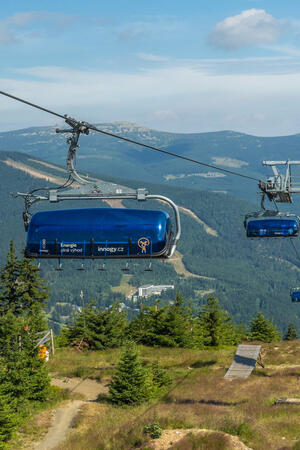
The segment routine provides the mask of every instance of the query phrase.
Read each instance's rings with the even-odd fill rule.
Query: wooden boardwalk
[[[236,352],[234,359],[230,367],[223,378],[227,379],[242,378],[246,380],[256,366],[257,359],[260,353],[261,347],[260,345],[239,345]]]

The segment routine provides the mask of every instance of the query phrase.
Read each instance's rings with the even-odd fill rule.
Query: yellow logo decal
[[[142,249],[142,253],[146,253],[146,246],[147,248],[150,244],[150,240],[147,238],[143,237],[138,240],[138,246]]]

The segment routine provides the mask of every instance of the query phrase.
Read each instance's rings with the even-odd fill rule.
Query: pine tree
[[[202,310],[199,315],[199,322],[200,330],[202,331],[205,345],[209,346],[230,345],[235,345],[242,339],[238,328],[232,322],[232,320],[227,311],[222,310],[217,299],[213,297],[209,297],[206,305],[204,305]]]
[[[11,388],[12,386],[8,384],[5,371],[3,367],[0,367],[0,448],[8,448],[5,443],[12,437],[12,433],[16,428],[19,422],[19,419],[16,413],[16,400],[13,396]]]
[[[264,317],[264,316],[260,310],[257,315],[252,320],[250,323],[250,334],[249,336],[250,340],[254,341],[256,340],[264,342],[272,342],[280,340],[280,334],[275,326],[272,321]]]
[[[158,361],[154,361],[151,366],[151,372],[152,384],[153,392],[154,396],[158,395],[163,390],[171,385],[172,381],[170,377],[167,373],[165,369],[164,369],[159,365]]]
[[[112,402],[119,405],[137,405],[149,400],[152,394],[151,383],[150,377],[148,371],[144,367],[134,343],[129,343],[126,347],[122,355],[115,374],[112,378],[109,389],[109,397]]]
[[[83,308],[82,311],[75,316],[73,324],[64,329],[63,334],[69,343],[83,339],[87,342],[90,349],[101,350],[101,349],[118,347],[123,343],[127,326],[126,317],[126,313],[120,310],[120,306],[118,303],[114,304],[106,310],[100,310],[96,308],[95,303],[91,302],[87,307]]]
[[[44,303],[48,296],[44,282],[40,277],[37,269],[30,259],[24,258],[19,262],[12,241],[6,264],[1,271],[0,282],[1,294],[0,337],[0,350],[1,364],[4,370],[5,378],[0,381],[0,385],[9,386],[9,390],[16,402],[16,408],[30,400],[41,401],[45,400],[48,395],[50,387],[50,380],[47,373],[47,369],[44,361],[38,357],[37,338],[37,332],[47,330],[46,318],[43,309]]]
[[[38,357],[37,339],[35,331],[27,326],[27,319],[20,316],[16,316],[10,312],[0,318],[0,347],[1,363],[4,369],[4,379],[0,380],[0,385],[7,383],[8,389],[17,403],[18,407],[28,400],[44,401],[48,397],[50,386],[50,381],[45,361]]]
[[[10,247],[9,251],[7,255],[7,261],[5,266],[1,269],[0,276],[1,297],[0,298],[0,313],[4,314],[9,310],[13,311],[15,314],[19,314],[20,306],[18,299],[18,280],[20,272],[20,264],[17,257],[16,252],[13,241],[10,241]]]
[[[22,314],[28,312],[30,316],[35,313],[37,314],[42,311],[49,296],[48,289],[43,278],[41,278],[39,270],[31,259],[25,257],[21,259],[19,266],[19,276],[17,281],[18,287],[17,289],[18,301],[21,307]],[[36,319],[34,323],[38,323]]]
[[[168,316],[168,306],[160,307],[158,301],[156,305],[144,307],[138,316],[132,320],[129,326],[129,336],[137,343],[152,346],[163,346],[172,347],[176,346],[173,336],[170,336],[169,331],[169,327],[167,326]]]
[[[166,329],[167,333],[174,342],[174,346],[183,347],[189,347],[193,346],[192,325],[192,308],[184,305],[184,300],[179,291],[176,295],[176,300],[173,305],[171,305],[167,308],[166,323]]]
[[[29,324],[36,329],[34,331],[42,331],[47,329],[47,325],[45,315],[43,309],[45,303],[49,296],[47,290],[44,279],[41,278],[38,269],[31,260],[25,257],[19,261],[17,257],[13,242],[11,241],[6,265],[1,269],[0,280],[0,287],[1,291],[0,302],[0,310],[3,315],[9,311],[17,316],[22,315],[23,317],[27,315]]]
[[[297,332],[293,323],[290,323],[288,327],[288,329],[286,335],[284,336],[284,340],[296,340],[298,338],[297,333]]]
[[[146,345],[153,346],[182,347],[192,347],[193,343],[192,326],[193,328],[192,311],[190,307],[184,304],[184,300],[180,293],[177,292],[176,301],[171,305],[160,307],[160,301],[156,300],[156,305],[152,306],[144,307],[138,316],[132,320],[129,326],[129,335],[135,342]]]

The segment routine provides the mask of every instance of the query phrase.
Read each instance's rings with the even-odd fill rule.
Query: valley
[[[86,153],[97,156],[97,145],[116,162],[113,169],[110,165],[110,159],[93,162],[92,171],[88,173],[90,179],[108,181],[133,188],[139,186],[145,187],[152,193],[163,194],[173,199],[180,208],[183,232],[176,256],[166,264],[158,261],[153,265],[153,273],[144,272],[143,263],[131,264],[130,277],[124,278],[121,270],[122,262],[107,262],[107,271],[102,273],[97,270],[102,263],[87,262],[83,273],[74,280],[73,273],[77,266],[75,261],[64,265],[63,276],[54,271],[55,263],[51,261],[42,262],[42,274],[49,282],[51,294],[48,310],[49,319],[56,331],[58,324],[70,320],[72,313],[81,303],[79,295],[82,289],[87,299],[94,299],[100,307],[105,307],[117,300],[125,304],[130,318],[139,306],[140,298],[135,305],[126,297],[141,285],[155,282],[173,285],[189,301],[200,305],[212,291],[237,322],[247,322],[259,308],[275,320],[282,332],[291,320],[300,327],[300,314],[295,305],[289,305],[289,292],[292,286],[298,286],[298,271],[290,269],[300,265],[287,241],[260,242],[246,240],[243,227],[243,214],[255,210],[255,206],[244,199],[244,188],[248,193],[246,197],[255,197],[256,189],[252,183],[227,176],[223,177],[221,184],[212,178],[202,180],[200,185],[189,184],[183,179],[170,180],[162,184],[153,184],[152,179],[163,183],[163,175],[177,172],[170,167],[178,162],[164,156],[159,166],[156,154],[134,152],[130,144],[116,143],[108,138],[92,134],[87,141],[82,137],[82,148],[78,154],[81,168],[85,176],[89,163],[80,157]],[[18,249],[24,247],[26,235],[22,229],[22,200],[10,197],[11,192],[22,192],[40,187],[43,181],[54,187],[63,183],[65,170],[62,166],[65,152],[64,137],[56,135],[53,128],[45,127],[4,133],[0,133],[0,145],[1,204],[6,216],[6,226],[0,239],[1,257],[4,262],[9,240],[13,238]],[[258,145],[266,158],[271,148],[274,156],[278,145],[284,138],[256,138],[239,133],[225,132],[184,135],[142,130],[136,126],[110,124],[109,130],[123,133],[131,138],[142,138],[168,149],[199,158],[204,157],[212,162],[239,169],[258,176],[259,165],[253,166],[256,149],[250,156],[249,149]],[[153,201],[135,204],[131,200],[119,201],[102,202],[102,206],[157,208],[158,203]],[[75,204],[49,204],[50,209],[66,207],[86,207],[83,201]],[[298,136],[290,136],[288,146],[293,156],[293,146],[297,145]],[[174,293],[162,294],[161,302],[173,301]],[[131,178],[132,170],[126,170],[134,167],[134,177],[144,178],[143,182],[135,181]],[[16,149],[26,151],[29,155],[12,151]],[[156,298],[148,298],[147,303],[152,304]],[[126,174],[126,178],[119,178],[117,173]],[[226,156],[220,154],[221,143]],[[146,162],[147,176],[143,176]],[[235,191],[235,197],[230,196],[230,191]],[[229,177],[232,181],[230,190],[228,183]],[[297,200],[293,208],[298,208]],[[226,194],[217,191],[227,190]],[[197,154],[190,151],[197,149]],[[166,207],[159,203],[159,208]],[[118,165],[122,160],[122,168]]]

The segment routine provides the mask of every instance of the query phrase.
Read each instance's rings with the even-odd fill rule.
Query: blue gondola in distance
[[[291,290],[291,301],[294,303],[300,303],[300,287],[298,287]]]
[[[299,219],[296,215],[288,213],[281,213],[273,210],[271,211],[261,211],[245,215],[244,225],[247,233],[247,237],[259,237],[263,238],[278,237],[294,237],[298,235],[299,231]]]
[[[158,210],[127,209],[115,208],[86,208],[84,209],[74,209],[36,212],[32,217],[29,224],[26,249],[26,256],[36,258],[69,258],[73,259],[104,258],[128,258],[167,257],[170,251],[172,239],[172,230],[170,218],[166,212]]]

